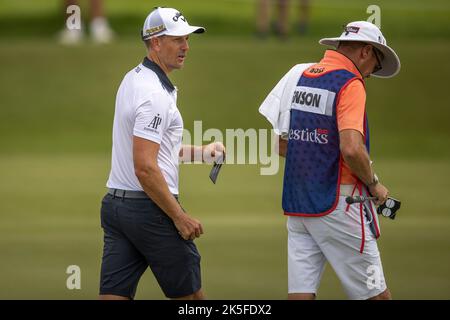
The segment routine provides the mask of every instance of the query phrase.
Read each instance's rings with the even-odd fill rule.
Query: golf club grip
[[[360,203],[371,200],[376,200],[377,198],[378,197],[374,197],[370,196],[369,197],[365,196],[347,196],[346,199],[347,204]]]

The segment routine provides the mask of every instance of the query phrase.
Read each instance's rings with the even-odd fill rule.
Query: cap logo
[[[162,31],[166,29],[164,25],[160,25],[160,26],[153,27],[146,30],[146,33],[151,35]]]
[[[183,16],[181,12],[177,12],[173,18],[173,21],[177,22],[180,19],[185,22],[186,22],[186,20],[184,16]]]
[[[360,27],[352,26],[345,26],[344,29],[345,32],[345,36],[348,36],[350,32],[353,33],[358,33],[358,32],[360,29]]]

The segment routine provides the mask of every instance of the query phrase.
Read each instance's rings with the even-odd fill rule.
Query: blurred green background
[[[97,45],[88,40],[77,46],[69,47],[58,44],[56,35],[65,24],[64,5],[58,0],[0,0],[0,299],[93,299],[97,298],[102,245],[99,210],[110,165],[111,134],[116,90],[124,74],[139,63],[146,53],[138,35],[146,16],[154,6],[170,6],[181,10],[192,24],[203,25],[209,30],[205,35],[191,37],[189,53],[185,69],[170,76],[180,89],[178,99],[186,129],[192,130],[194,120],[203,120],[203,128],[270,128],[257,111],[260,103],[284,73],[294,64],[319,60],[325,48],[316,43],[320,37],[340,35],[342,25],[350,21],[367,19],[366,7],[371,4],[380,5],[382,29],[390,45],[396,50],[402,61],[402,72],[393,79],[368,79],[367,85],[374,165],[379,176],[394,196],[404,201],[396,221],[382,219],[382,236],[379,243],[387,283],[395,299],[450,299],[450,204],[447,198],[450,190],[450,125],[450,108],[448,88],[450,83],[450,4],[447,0],[311,1],[311,19],[307,34],[301,37],[294,32],[298,2],[292,1],[290,38],[282,42],[273,35],[264,41],[254,36],[256,0],[179,1],[115,0],[106,1],[107,16],[117,36],[113,44]],[[189,213],[202,221],[206,234],[196,242],[202,255],[203,286],[209,299],[285,299],[287,295],[286,220],[281,211],[281,189],[283,165],[276,176],[259,175],[261,165],[225,165],[215,186],[208,179],[210,165],[182,165],[181,170],[181,201]],[[346,299],[345,295],[333,271],[328,265],[319,293],[319,299]],[[148,270],[139,284],[137,299],[161,299],[165,298]],[[70,265],[79,265],[81,269],[81,290],[67,290],[65,269]],[[83,19],[88,17],[88,1],[81,1]]]

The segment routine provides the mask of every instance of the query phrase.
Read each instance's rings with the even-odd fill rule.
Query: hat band
[[[161,26],[154,27],[146,30],[146,35],[143,36],[145,37],[151,37],[156,35],[164,31],[166,31],[166,27],[163,25],[159,25]]]

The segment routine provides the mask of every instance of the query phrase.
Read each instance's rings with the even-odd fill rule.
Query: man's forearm
[[[137,174],[140,183],[144,190],[151,199],[174,221],[180,214],[183,214],[183,210],[170,191],[168,187],[164,177],[161,172],[159,168],[151,168]]]
[[[187,162],[198,161],[202,162],[203,160],[203,146],[187,145],[182,145],[179,155],[182,161],[183,162]]]
[[[373,182],[374,174],[370,161],[369,155],[365,146],[361,144],[356,151],[348,154],[343,153],[343,157],[345,162],[351,170],[353,174],[355,174],[364,184],[368,185]]]
[[[280,135],[275,141],[275,150],[277,150],[278,154],[283,157],[286,157],[287,150],[288,140],[283,139]]]

